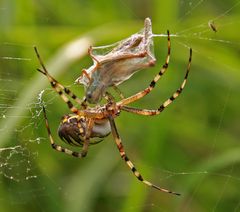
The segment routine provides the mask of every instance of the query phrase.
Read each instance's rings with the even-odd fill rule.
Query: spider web
[[[214,103],[218,104],[212,121],[217,123],[213,134],[202,126],[196,124],[195,128],[200,127],[199,132],[195,131],[196,134],[209,133],[206,137],[211,144],[207,152],[207,160],[199,159],[203,163],[197,163],[196,169],[186,169],[182,167],[177,167],[151,165],[139,157],[145,153],[137,153],[134,162],[140,171],[145,175],[164,185],[173,184],[172,189],[179,184],[171,182],[184,180],[185,184],[175,188],[190,191],[186,198],[184,196],[181,204],[174,203],[174,208],[162,206],[157,193],[151,193],[144,204],[139,202],[147,196],[147,189],[142,187],[144,191],[136,197],[136,191],[140,190],[138,184],[130,185],[131,181],[136,181],[125,167],[120,172],[111,174],[119,161],[119,156],[112,151],[113,147],[109,142],[95,148],[84,162],[75,160],[63,155],[57,156],[49,146],[42,114],[42,102],[46,105],[52,121],[53,119],[52,111],[56,110],[57,114],[65,113],[57,106],[62,103],[51,89],[39,89],[34,97],[27,104],[18,106],[15,102],[21,102],[19,91],[23,90],[28,80],[35,80],[35,76],[27,74],[21,67],[27,67],[34,73],[32,64],[35,58],[31,47],[36,43],[23,44],[17,40],[13,43],[6,38],[0,40],[0,49],[2,49],[0,56],[0,124],[1,142],[0,155],[1,193],[5,194],[0,199],[4,205],[9,205],[13,208],[29,204],[32,200],[34,209],[41,211],[46,208],[37,202],[47,202],[49,198],[53,206],[48,206],[47,210],[61,208],[59,201],[61,191],[64,200],[68,202],[66,207],[71,211],[76,211],[80,203],[74,206],[77,200],[83,199],[84,203],[82,211],[91,211],[95,206],[89,206],[85,196],[92,191],[92,199],[97,198],[95,192],[105,188],[98,185],[105,183],[109,175],[113,176],[106,186],[104,195],[98,198],[103,199],[109,195],[113,196],[118,203],[128,190],[128,185],[132,188],[128,194],[136,198],[125,202],[120,211],[156,211],[177,209],[182,211],[201,210],[224,211],[227,204],[232,211],[240,210],[239,194],[236,190],[240,185],[240,174],[238,170],[239,156],[239,144],[236,139],[239,121],[235,123],[236,129],[229,129],[226,125],[229,121],[229,114],[236,112],[237,101],[233,101],[237,94],[239,79],[238,69],[239,63],[230,58],[232,48],[239,52],[240,40],[233,35],[238,27],[240,21],[235,18],[240,7],[240,1],[226,3],[221,5],[204,19],[196,19],[196,24],[184,28],[185,20],[190,20],[200,11],[205,9],[209,5],[203,0],[179,2],[183,10],[182,16],[168,27],[176,30],[172,32],[172,62],[178,60],[179,52],[174,51],[175,46],[185,52],[180,60],[181,67],[174,67],[171,69],[184,70],[188,51],[191,46],[194,53],[192,70],[200,68],[193,65],[195,61],[202,61],[202,69],[211,66],[212,73],[203,72],[198,74],[192,72],[191,85],[204,82],[202,78],[196,79],[196,76],[213,79],[214,73],[218,72],[219,78],[212,82],[215,87],[208,87],[219,89],[219,95],[213,97],[214,100],[209,102],[210,108]],[[79,173],[78,179],[71,177],[69,181],[64,178],[69,176],[62,176],[57,180],[53,178],[52,172],[62,173],[53,158],[48,161],[44,160],[44,156],[53,154],[52,158],[57,157],[60,162],[64,161],[67,165],[75,167]],[[206,208],[198,208],[196,199],[200,198],[208,193],[214,196]],[[212,92],[204,89],[200,91],[190,91],[185,94],[190,102],[184,104],[191,104],[191,98],[196,95],[204,100],[202,92]],[[139,17],[138,13],[132,10],[127,1],[121,0],[120,4],[134,16]],[[79,180],[85,182],[85,188],[81,183],[81,194],[70,181],[75,182]],[[218,60],[222,57],[216,52],[221,50],[230,55],[225,61]],[[14,54],[15,49],[22,49],[28,52],[27,56]],[[8,14],[8,5],[2,4],[0,8],[0,13]],[[126,130],[126,134],[132,134],[138,136],[138,124],[134,130]],[[99,172],[97,180],[93,180],[87,174]],[[56,132],[57,124],[51,121],[52,132]],[[209,25],[210,22],[216,25],[217,32],[213,31]],[[216,184],[210,185],[212,189],[206,190],[209,182],[216,180]],[[223,37],[221,33],[229,29],[229,37]],[[118,181],[128,181],[127,185],[120,187]],[[194,152],[204,155],[202,151],[193,146]],[[159,127],[150,125],[153,129],[148,133],[157,131]],[[100,171],[98,161],[108,164],[102,166]],[[143,118],[135,118],[144,126]],[[129,156],[134,155],[133,143],[129,145],[133,152]],[[167,86],[167,80],[161,84],[163,88]],[[116,186],[117,193],[111,189],[112,185]],[[219,154],[220,145],[225,151]],[[71,89],[76,89],[69,79]],[[175,108],[167,113],[171,113],[178,108],[177,103]],[[124,125],[120,122],[119,126],[120,132]],[[163,122],[167,119],[168,115],[163,115]],[[227,136],[223,131],[229,131],[231,135]],[[169,198],[173,201],[172,197],[165,196],[163,200]],[[166,37],[164,33],[155,36]],[[198,141],[191,141],[195,145],[202,139]],[[175,78],[181,78],[181,72]],[[184,131],[188,127],[180,127]],[[176,79],[169,73],[172,80]],[[231,71],[231,77],[226,71]],[[197,117],[200,123],[202,117]],[[213,102],[220,98],[220,102]],[[80,173],[83,169],[86,174]],[[122,120],[127,117],[124,114]],[[141,148],[139,144],[136,149]],[[112,156],[114,160],[109,161]],[[7,67],[3,71],[2,67]],[[26,80],[26,76],[31,77]],[[154,99],[157,105],[158,101]]]

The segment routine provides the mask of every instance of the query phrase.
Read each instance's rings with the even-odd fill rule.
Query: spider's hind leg
[[[116,128],[116,126],[114,120],[112,116],[109,116],[108,118],[110,122],[112,133],[116,143],[118,149],[122,158],[126,163],[133,173],[137,179],[147,185],[163,192],[164,192],[176,195],[180,195],[179,193],[173,192],[167,189],[165,189],[155,185],[148,181],[144,179],[140,173],[137,170],[133,164],[127,156],[124,149],[121,139]]]

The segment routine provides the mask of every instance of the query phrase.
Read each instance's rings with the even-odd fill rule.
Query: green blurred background
[[[239,137],[240,133],[239,106],[240,73],[239,69],[240,43],[239,29],[240,19],[240,1],[225,0],[221,1],[213,0],[208,1],[194,0],[171,1],[149,0],[120,0],[100,1],[69,0],[65,2],[41,0],[12,1],[0,0],[0,7],[0,137],[0,211],[7,211],[119,211],[240,211],[240,148]],[[193,47],[193,60],[189,79],[183,94],[158,117],[144,117],[124,112],[115,120],[128,155],[145,178],[156,184],[182,194],[179,198],[150,188],[137,181],[120,157],[111,135],[103,142],[90,148],[87,158],[80,160],[52,150],[49,144],[38,95],[45,89],[43,96],[54,138],[60,142],[56,133],[61,116],[69,112],[67,107],[51,89],[47,79],[35,70],[39,65],[32,47],[37,46],[50,72],[61,82],[82,97],[85,90],[80,86],[74,85],[74,81],[80,74],[82,69],[90,66],[92,62],[87,54],[88,45],[107,45],[127,37],[142,28],[145,16],[152,19],[154,33],[165,34],[167,29],[175,36],[171,37],[172,51],[169,70],[150,95],[133,105],[142,108],[156,108],[178,88],[184,76],[189,54],[189,47]],[[167,51],[167,37],[159,37],[154,39],[157,64],[154,68],[141,71],[119,87],[127,97],[146,87],[164,62]],[[213,32],[207,24],[212,19],[216,25],[217,33]]]

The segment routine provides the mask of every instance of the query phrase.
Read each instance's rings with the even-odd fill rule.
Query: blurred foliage
[[[240,17],[240,1],[226,0],[194,1],[125,0],[95,1],[72,0],[62,3],[56,0],[22,1],[13,1],[1,0],[0,5],[0,21],[1,25],[0,40],[0,123],[1,145],[0,153],[1,165],[0,195],[1,211],[100,211],[238,211],[240,207],[239,192],[240,183],[239,104],[240,73],[239,69],[240,39],[238,29]],[[133,105],[142,108],[155,108],[175,91],[183,78],[188,59],[189,47],[193,47],[193,60],[189,80],[183,93],[178,100],[159,116],[153,117],[145,117],[123,113],[115,120],[128,155],[145,178],[159,185],[181,193],[180,197],[172,196],[147,187],[138,182],[121,159],[111,135],[103,142],[90,148],[87,158],[81,160],[58,153],[51,149],[47,137],[42,115],[36,115],[40,107],[37,98],[42,89],[46,89],[43,98],[47,105],[47,110],[54,138],[59,140],[56,133],[60,117],[68,111],[67,107],[51,89],[46,79],[35,70],[39,65],[32,47],[37,46],[49,70],[59,81],[68,86],[81,96],[85,93],[83,88],[73,84],[83,68],[89,67],[92,62],[87,54],[87,47],[91,44],[99,46],[115,42],[128,36],[142,28],[144,17],[151,17],[154,33],[165,34],[168,28],[173,35],[171,38],[172,49],[169,70],[158,84],[152,93]],[[156,67],[140,72],[119,87],[123,93],[128,96],[146,87],[164,62],[167,49],[167,38],[161,37],[155,39],[155,51],[158,61]],[[17,150],[20,155],[8,152],[4,147],[24,146],[24,151]],[[75,55],[68,52],[72,43],[79,45]],[[214,33],[207,25],[213,19],[218,31]],[[15,181],[8,176],[14,176],[21,181]]]

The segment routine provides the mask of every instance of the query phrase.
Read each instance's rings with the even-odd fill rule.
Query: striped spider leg
[[[53,139],[49,125],[48,119],[46,113],[45,107],[43,105],[43,112],[45,120],[45,123],[52,148],[57,151],[66,153],[66,154],[81,158],[87,155],[88,148],[90,141],[91,133],[93,129],[93,124],[94,124],[92,119],[87,119],[73,104],[66,95],[70,97],[80,105],[84,110],[86,107],[85,98],[82,102],[75,94],[61,84],[49,74],[40,56],[36,47],[34,47],[35,52],[40,63],[43,69],[36,69],[41,73],[45,75],[48,79],[52,87],[59,95],[62,99],[68,106],[68,107],[75,115],[70,114],[63,117],[59,127],[59,132],[58,130],[59,135],[63,141],[73,145],[79,146],[83,147],[81,152],[76,152],[63,147],[56,144]],[[97,142],[93,142],[90,144],[99,143]]]
[[[154,87],[157,81],[161,78],[163,74],[167,71],[170,58],[171,49],[170,34],[169,30],[167,30],[167,41],[168,39],[167,46],[168,50],[167,51],[167,55],[165,59],[165,63],[164,64],[160,70],[161,71],[157,74],[152,82],[149,87],[144,90],[144,92],[139,92],[139,93],[134,95],[134,97],[125,98],[124,97],[124,96],[117,86],[115,85],[113,85],[113,89],[118,93],[120,97],[123,101],[120,102],[120,104],[128,104],[132,102],[133,100],[134,99],[139,100],[137,99],[141,98],[150,92]],[[131,98],[131,100],[129,99]]]
[[[169,30],[167,30],[168,48],[168,50],[164,65],[162,65],[162,67],[159,72],[154,78],[151,82],[149,86],[145,89],[142,91],[138,92],[138,93],[133,95],[118,102],[119,105],[126,105],[138,100],[142,98],[153,90],[158,80],[160,80],[160,79],[167,70],[168,68],[170,58],[171,50],[170,34]]]
[[[162,75],[166,70],[168,62],[167,61],[158,74],[159,75],[156,75],[154,79],[147,88],[137,94],[122,100],[116,103],[117,107],[119,106],[124,111],[141,115],[146,115],[148,116],[161,114],[160,113],[168,106],[180,95],[186,84],[188,76],[190,69],[192,58],[192,49],[190,49],[190,52],[188,64],[185,76],[183,81],[179,88],[175,91],[173,95],[162,104],[160,106],[157,110],[138,109],[136,108],[125,106],[130,103],[131,103],[140,99],[146,95],[150,92],[151,92],[155,85]],[[133,164],[129,159],[126,154],[120,137],[117,131],[117,130],[113,117],[110,116],[109,119],[111,125],[112,133],[119,151],[122,158],[126,163],[132,171],[135,176],[136,176],[138,180],[142,181],[145,184],[149,186],[157,189],[164,192],[171,193],[176,195],[180,195],[179,193],[173,192],[163,188],[157,186],[153,184],[148,181],[144,180],[140,173],[138,172]]]
[[[40,72],[46,76],[47,76],[48,80],[49,80],[52,87],[61,97],[68,105],[70,110],[77,110],[74,108],[71,109],[72,104],[64,94],[63,96],[63,92],[69,96],[81,106],[81,107],[86,108],[86,98],[82,99],[84,100],[79,99],[76,95],[67,88],[62,85],[55,79],[49,74],[42,60],[36,47],[34,45],[34,49],[40,64],[41,65],[43,69],[36,69]],[[74,111],[71,112],[75,113]]]
[[[111,128],[113,136],[121,157],[125,162],[127,165],[131,170],[138,180],[151,187],[166,193],[168,193],[176,195],[180,195],[180,194],[169,190],[158,186],[153,184],[150,182],[144,179],[140,173],[137,170],[135,166],[131,161],[126,154],[120,137],[116,127],[115,122],[112,116],[109,116],[109,121],[111,125]]]
[[[159,73],[150,84],[147,88],[140,92],[119,102],[118,104],[122,106],[121,109],[125,111],[141,115],[151,116],[153,115],[157,115],[159,114],[170,104],[180,95],[184,88],[186,84],[187,80],[191,65],[192,57],[192,50],[190,47],[190,52],[188,64],[185,76],[183,81],[179,88],[175,91],[173,95],[162,104],[160,105],[158,109],[154,110],[144,109],[139,109],[131,107],[125,106],[125,105],[136,101],[149,93],[154,87],[158,79],[161,75],[161,70]]]
[[[171,49],[170,33],[168,29],[167,31],[167,54],[166,56],[164,65],[162,65],[162,67],[159,72],[154,78],[151,83],[145,90],[138,93],[130,97],[126,98],[124,98],[124,96],[116,85],[111,86],[114,88],[114,89],[119,95],[122,100],[122,101],[119,102],[119,106],[121,104],[123,105],[128,104],[141,98],[148,94],[154,87],[156,83],[163,75],[166,71],[167,71],[170,59]]]

